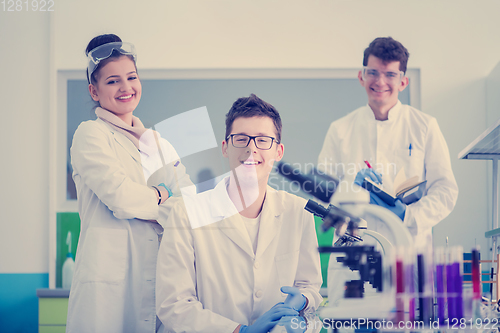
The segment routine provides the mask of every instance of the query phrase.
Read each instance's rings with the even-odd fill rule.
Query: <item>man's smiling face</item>
[[[230,167],[240,184],[248,182],[255,182],[247,185],[255,185],[267,182],[275,161],[280,161],[283,155],[284,149],[283,145],[274,140],[270,149],[266,150],[257,148],[253,139],[249,141],[247,148],[235,148],[231,142],[231,138],[228,139],[223,141],[222,146],[223,155],[228,158]],[[256,116],[252,117],[240,117],[234,120],[231,129],[231,134],[244,134],[250,136],[268,136],[276,139],[277,135],[274,123],[271,118],[264,116],[263,117]]]

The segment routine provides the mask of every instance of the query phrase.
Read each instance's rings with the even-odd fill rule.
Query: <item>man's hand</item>
[[[262,315],[250,326],[242,325],[239,330],[240,333],[266,333],[273,329],[279,322],[282,317],[287,316],[298,316],[298,312],[281,302],[275,305],[268,311]]]
[[[383,183],[382,182],[382,175],[374,170],[370,168],[366,168],[359,171],[356,176],[354,182],[356,184],[360,187],[363,182],[364,178],[366,178],[370,179],[376,183],[379,184]]]
[[[284,304],[289,306],[295,310],[297,311],[301,311],[305,306],[307,302],[306,297],[302,294],[298,288],[289,286],[283,286],[281,289],[282,292],[288,295],[284,303]]]
[[[395,204],[395,206],[391,206],[387,204],[375,194],[370,192],[370,204],[374,204],[385,208],[389,210],[399,217],[403,222],[405,214],[406,208],[406,204],[402,203],[400,199],[396,199]]]

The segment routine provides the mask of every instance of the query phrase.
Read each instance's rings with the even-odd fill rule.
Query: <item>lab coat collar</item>
[[[113,129],[112,127],[101,119],[99,118],[98,117],[96,121],[100,123],[108,129],[113,135],[114,140],[119,144],[127,151],[129,152],[133,159],[141,165],[141,158],[140,153],[134,144],[127,138],[122,134]]]
[[[212,218],[217,220],[220,219],[217,223],[217,227],[230,239],[245,252],[251,257],[254,258],[255,256],[251,242],[239,213],[229,196],[227,192],[227,185],[229,181],[229,177],[226,177],[216,186],[212,192],[212,197],[210,202]]]
[[[390,109],[388,114],[388,118],[387,122],[391,122],[392,123],[396,121],[399,117],[401,113],[401,108],[402,104],[398,99],[398,101],[393,108]]]
[[[396,104],[388,111],[388,119],[384,121],[381,122],[385,123],[392,123],[396,121],[401,113],[401,109],[402,103],[398,100]],[[366,113],[370,120],[377,121],[375,117],[374,113],[368,103],[366,106]]]
[[[213,218],[220,218],[225,219],[234,215],[239,214],[237,209],[231,200],[227,192],[227,187],[229,183],[229,176],[228,176],[218,183],[212,192],[211,201],[211,214]]]
[[[257,252],[255,256],[259,257],[263,254],[278,234],[281,229],[283,220],[280,217],[285,209],[282,201],[281,201],[277,191],[269,186],[267,186],[266,196],[261,213],[261,220],[258,238]]]
[[[227,186],[229,182],[229,177],[225,177],[213,190],[211,201],[211,210],[212,218],[220,218],[221,220],[217,224],[218,228],[223,232],[236,244],[249,255],[253,258],[255,258],[252,245],[243,221],[235,206],[229,197],[227,190]],[[280,218],[284,210],[284,206],[281,200],[279,200],[278,193],[275,189],[267,186],[266,191],[266,195],[261,213],[261,219],[258,238],[257,253],[257,257],[263,254],[281,229],[282,220]]]

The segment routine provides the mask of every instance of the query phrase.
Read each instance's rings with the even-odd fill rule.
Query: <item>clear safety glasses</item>
[[[113,53],[113,51],[116,51],[123,55],[128,55],[132,56],[135,62],[137,57],[135,48],[133,44],[124,42],[114,42],[110,43],[104,44],[95,48],[88,53],[88,76],[89,84],[91,81],[90,79],[92,74],[98,66],[101,61],[106,59],[110,57]]]
[[[383,77],[385,82],[390,83],[397,84],[395,83],[401,82],[404,76],[404,72],[400,71],[396,72],[390,71],[385,72],[381,72],[375,69],[370,68],[365,66],[362,70],[362,76],[363,80],[368,81],[376,81],[382,78]]]

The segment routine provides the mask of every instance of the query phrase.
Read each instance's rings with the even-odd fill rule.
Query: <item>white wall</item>
[[[450,244],[462,244],[466,250],[474,245],[474,239],[485,248],[484,232],[488,225],[486,183],[486,161],[458,161],[457,153],[486,128],[485,78],[500,60],[500,45],[497,41],[500,22],[497,17],[500,7],[499,1],[440,0],[402,1],[350,1],[328,0],[306,1],[276,0],[229,0],[137,1],[123,0],[106,1],[88,0],[84,1],[57,1],[53,18],[53,35],[49,35],[48,24],[42,16],[31,17],[23,16],[20,21],[1,13],[2,64],[17,64],[6,69],[1,92],[6,98],[2,108],[10,123],[19,124],[2,130],[3,143],[8,137],[15,147],[8,148],[8,157],[18,157],[15,163],[2,163],[2,175],[7,191],[2,190],[2,222],[0,231],[0,269],[4,269],[4,262],[19,261],[18,256],[11,259],[9,253],[28,251],[33,257],[32,269],[47,271],[48,223],[47,181],[48,169],[47,153],[49,143],[46,117],[49,107],[47,80],[48,72],[48,38],[54,43],[54,69],[85,69],[84,50],[88,41],[97,34],[112,32],[135,44],[139,53],[139,68],[349,68],[361,66],[363,49],[376,37],[389,35],[401,41],[411,52],[409,67],[421,69],[421,110],[436,117],[448,142],[454,171],[460,188],[460,194],[456,209],[449,217],[435,228],[435,244],[443,244],[445,235],[450,236]],[[28,113],[33,122],[26,123]]]
[[[487,127],[492,126],[500,117],[500,61],[493,69],[489,74],[486,79],[486,117],[486,123]]]
[[[10,12],[0,11],[0,52],[1,74],[0,86],[2,126],[0,133],[0,142],[2,149],[2,157],[0,165],[1,184],[0,197],[0,273],[48,273],[48,184],[48,161],[49,147],[48,143],[49,81],[49,14],[36,12]]]

